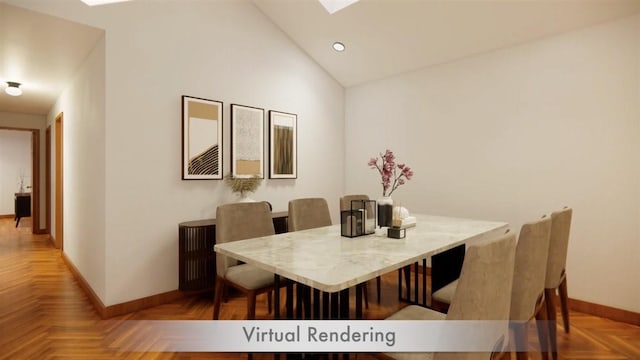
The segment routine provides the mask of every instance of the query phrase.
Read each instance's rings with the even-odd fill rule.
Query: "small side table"
[[[18,227],[21,217],[31,217],[31,193],[15,193],[14,210],[15,217],[14,220],[16,220],[16,227]]]
[[[213,250],[215,243],[215,219],[192,221],[179,223],[179,290],[184,291],[209,290],[214,288],[216,267],[215,254]]]

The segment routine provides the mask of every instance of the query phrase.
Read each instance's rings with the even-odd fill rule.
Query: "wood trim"
[[[52,197],[51,186],[52,181],[51,180],[51,153],[52,155],[51,148],[52,144],[51,139],[51,126],[47,126],[45,134],[45,189],[44,193],[45,199],[45,229],[46,233],[51,233],[51,200]]]
[[[31,130],[32,134],[32,233],[37,234],[41,232],[40,223],[40,201],[41,203],[40,187],[40,130],[37,129]]]
[[[3,214],[5,215],[0,215],[0,219],[11,218],[15,218],[15,214]]]
[[[184,298],[186,294],[177,290],[167,292],[158,294],[122,303],[113,305],[106,307],[103,318],[109,318],[153,307]]]
[[[85,293],[93,306],[98,313],[102,318],[105,318],[106,310],[105,306],[86,280],[75,266],[71,260],[67,256],[65,252],[61,252],[62,259],[67,266],[74,277],[77,281],[80,287]]]
[[[569,298],[569,307],[571,311],[575,311],[609,319],[620,322],[628,323],[633,325],[640,326],[640,313],[630,311],[593,303],[571,298]]]
[[[49,233],[45,230],[47,229],[39,229],[35,231],[34,230],[34,234],[40,235],[47,234]]]
[[[56,181],[55,186],[55,240],[55,247],[63,250],[64,237],[64,232],[63,227],[64,223],[63,216],[63,207],[64,209],[63,200],[63,173],[64,175],[63,166],[63,114],[62,112],[56,116],[55,123],[55,160],[56,158],[55,167],[55,177]]]
[[[98,314],[104,319],[134,312],[163,304],[184,298],[186,294],[177,290],[175,290],[146,297],[122,303],[109,306],[105,306],[89,284],[65,253],[61,252],[63,260],[78,283],[80,287],[85,293]]]

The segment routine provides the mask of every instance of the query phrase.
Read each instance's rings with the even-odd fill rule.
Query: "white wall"
[[[65,151],[83,159],[65,162],[65,252],[74,254],[72,259],[105,304],[109,305],[177,289],[178,285],[178,222],[214,217],[216,206],[236,199],[222,181],[181,181],[181,94],[223,101],[225,121],[229,120],[229,103],[235,103],[298,114],[298,180],[265,180],[253,198],[272,202],[275,210],[285,210],[289,199],[310,196],[326,196],[331,207],[337,210],[344,179],[343,145],[344,89],[310,59],[248,1],[227,1],[205,2],[193,1],[133,2],[90,8],[77,1],[24,0],[14,4],[106,29],[105,52],[106,89],[105,96],[104,161],[105,191],[99,194],[99,185],[88,186],[85,182],[100,176],[101,153],[84,142],[75,149],[70,148],[81,139],[69,140],[72,123],[93,119],[72,118],[65,106],[58,106],[65,114]],[[91,227],[99,211],[95,201],[105,203],[104,221],[105,273],[104,291],[100,290],[100,281],[87,268],[96,256],[78,248],[83,241],[100,242],[85,239],[101,229]],[[97,173],[80,180],[86,188],[81,190],[71,186],[71,173],[81,176],[89,156],[98,162],[88,168]],[[229,172],[229,123],[224,126],[224,171]],[[77,133],[89,132],[88,142],[96,139],[100,121]],[[89,205],[89,213],[83,217],[73,211]],[[100,253],[104,250],[97,246],[92,251]],[[88,152],[77,156],[75,151]]]
[[[27,131],[11,130],[0,130],[0,215],[5,215],[14,214],[14,194],[20,190],[20,183],[23,182],[23,192],[31,192],[32,179],[31,146],[31,132]]]
[[[640,100],[640,16],[622,20],[501,50],[347,89],[345,125],[346,137],[346,192],[366,192],[373,196],[379,195],[379,177],[365,165],[368,159],[388,147],[396,152],[399,159],[414,167],[416,178],[397,190],[393,197],[413,211],[447,215],[508,221],[516,230],[524,223],[566,205],[575,208],[567,268],[570,297],[636,312],[640,311],[640,288],[638,284],[640,244]]]
[[[55,118],[63,112],[63,250],[93,288],[94,292],[103,300],[106,295],[106,284],[105,253],[106,249],[105,226],[106,191],[105,184],[105,41],[102,37],[87,57],[48,114],[47,121],[51,128],[52,145],[51,154],[55,154],[55,144],[56,133]],[[56,235],[56,207],[52,206],[51,234]],[[56,160],[54,155],[52,159],[52,189],[56,189],[56,180],[55,176]],[[55,191],[52,191],[51,204],[55,204]]]
[[[44,229],[46,225],[45,212],[45,153],[46,120],[45,116],[38,115],[1,112],[0,113],[0,127],[16,129],[35,129],[39,130],[40,136],[40,177],[39,181],[40,189],[40,222],[39,227],[35,230]],[[11,200],[11,211],[9,214],[13,213],[13,200]],[[30,137],[32,132],[20,131],[26,134]],[[29,174],[31,174],[31,165],[29,162],[28,169]],[[31,160],[31,147],[29,147],[29,155]],[[13,193],[10,198],[13,199]],[[37,223],[32,225],[36,227]],[[1,210],[0,214],[4,214]]]

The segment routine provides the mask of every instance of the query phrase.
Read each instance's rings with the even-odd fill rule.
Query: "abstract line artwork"
[[[275,179],[288,179],[297,178],[297,115],[293,114],[275,111],[269,111],[270,137],[269,136],[270,144],[269,148],[270,166],[269,177]]]
[[[222,179],[222,128],[223,122],[222,111],[223,103],[216,101],[186,96],[182,96],[182,112],[183,122],[182,126],[183,140],[183,156],[182,179],[186,180],[195,179]]]
[[[231,106],[231,157],[232,177],[237,178],[248,178],[255,177],[264,178],[263,166],[264,156],[264,109],[233,104]]]

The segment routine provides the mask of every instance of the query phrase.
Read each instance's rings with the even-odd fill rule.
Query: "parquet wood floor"
[[[31,235],[30,218],[21,220],[19,228],[15,229],[13,219],[0,219],[0,359],[246,359],[246,354],[192,353],[119,353],[105,345],[105,338],[112,327],[127,319],[210,319],[212,311],[212,295],[206,294],[188,297],[178,301],[108,320],[101,320],[61,259],[60,252],[53,248],[45,235]],[[561,359],[567,360],[624,359],[640,360],[640,327],[612,321],[576,312],[571,312],[571,334],[565,334],[560,327],[558,341]],[[383,301],[379,305],[374,299],[375,286],[370,286],[370,308],[364,315],[371,319],[383,318],[403,306],[397,302],[395,273],[383,277]],[[222,306],[221,319],[243,319],[245,308],[244,299],[232,297]],[[264,298],[259,298],[257,310],[257,319],[269,319]],[[269,354],[255,354],[254,359],[272,359]],[[535,331],[533,327],[530,332],[530,343],[535,344]],[[359,354],[358,359],[374,359],[370,354]],[[533,353],[531,359],[540,359],[540,354]]]

